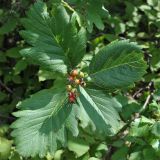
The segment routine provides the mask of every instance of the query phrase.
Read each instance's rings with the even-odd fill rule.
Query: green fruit
[[[71,91],[74,93],[78,92],[77,91],[76,87],[75,89],[74,87]]]
[[[67,87],[67,91],[71,91],[72,90],[72,86],[71,85],[67,85],[66,89]]]
[[[82,72],[80,72],[79,76],[82,78],[86,77],[84,76],[86,75]]]

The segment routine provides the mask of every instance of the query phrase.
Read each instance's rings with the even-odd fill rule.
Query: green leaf
[[[147,3],[151,6],[158,6],[158,0],[147,0]]]
[[[3,62],[3,63],[7,61],[6,57],[4,52],[0,51],[0,63]]]
[[[4,138],[0,137],[0,158],[1,160],[5,160],[9,158],[10,153],[12,144],[12,141],[10,141]]]
[[[132,115],[140,110],[141,106],[141,105],[135,102],[130,102],[125,105],[123,105],[122,113],[121,114],[124,120],[126,120],[130,118],[131,118]]]
[[[87,160],[101,160],[99,158],[91,157]]]
[[[55,160],[61,160],[62,159],[62,155],[64,151],[65,150],[58,150],[55,152],[54,159]]]
[[[74,12],[71,17],[68,14],[64,8],[65,7],[59,6],[55,6],[54,10],[53,11],[53,16],[52,21],[53,29],[54,33],[58,39],[59,43],[62,47],[65,53],[65,54],[68,58],[68,60],[72,67],[75,67],[82,59],[85,53],[86,45],[86,32],[85,28],[81,27],[82,28],[78,29],[74,26],[76,26],[74,19]]]
[[[81,17],[81,19],[85,21],[84,24],[85,22],[88,31],[91,32],[93,31],[93,26],[97,27],[98,29],[102,30],[106,27],[104,25],[103,18],[107,18],[105,17],[109,16],[108,10],[106,10],[104,6],[105,2],[105,0],[74,0],[67,0],[67,2],[71,3],[71,5],[75,6],[76,10],[76,11]],[[78,24],[82,24],[78,22],[82,21],[81,20],[77,19]],[[85,17],[84,15],[85,12]]]
[[[20,118],[12,124],[12,128],[15,130],[12,132],[12,136],[15,137],[16,148],[20,154],[26,157],[39,155],[41,157],[45,157],[48,151],[52,156],[56,150],[61,146],[66,146],[67,134],[68,129],[76,137],[78,133],[78,129],[75,125],[76,121],[75,116],[72,112],[74,112],[71,105],[66,100],[67,96],[64,90],[56,88],[43,90],[31,96],[32,97],[21,102],[18,108],[22,110],[14,113],[15,116]]]
[[[12,152],[10,157],[9,160],[21,160],[21,159],[20,155],[16,152]]]
[[[20,52],[19,54],[20,48],[18,47],[13,47],[15,48],[8,49],[6,52],[7,57],[13,58],[17,59],[15,58],[20,58],[21,57]]]
[[[135,43],[131,43],[130,44],[128,40],[125,40],[121,41],[116,41],[108,45],[99,51],[92,60],[90,66],[90,76],[95,84],[101,87],[106,88],[112,89],[126,87],[130,85],[134,82],[140,80],[143,75],[144,75],[146,67],[146,65],[143,59],[143,55],[141,50]]]
[[[155,151],[152,147],[148,147],[148,148],[143,149],[143,156],[145,160],[156,160],[157,159],[158,160],[160,158],[156,156],[156,152]]]
[[[89,145],[88,142],[83,139],[78,137],[79,138],[70,137],[68,141],[68,148],[69,150],[74,152],[76,154],[76,158],[80,157],[86,153],[86,151],[87,153],[89,149]]]
[[[85,90],[84,88],[80,87],[79,86],[79,91],[80,95],[79,98],[79,102],[78,102],[81,107],[82,105],[85,111],[82,111],[87,113],[85,113],[90,119],[91,123],[94,127],[93,128],[97,133],[101,134],[110,135],[111,133],[115,133],[120,128],[120,124],[119,122],[120,118],[118,112],[119,111],[121,110],[121,104],[115,99],[105,94],[101,91],[100,90],[88,89]]]
[[[151,140],[150,144],[152,147],[153,148],[156,150],[159,150],[160,143],[159,139],[152,139],[152,142]]]
[[[144,125],[140,124],[138,123],[140,122],[135,122],[130,130],[130,135],[136,137],[147,137],[149,134],[150,130],[150,126],[147,124]]]
[[[17,75],[21,72],[27,68],[27,64],[26,60],[22,59],[18,61],[17,62],[13,69],[14,69],[14,74]]]
[[[151,132],[158,137],[160,137],[160,121],[159,121],[155,122],[155,123],[152,128],[152,131]]]
[[[4,136],[8,131],[9,127],[7,124],[3,124],[5,125],[0,125],[0,136]]]
[[[152,70],[156,70],[155,71],[159,69],[160,67],[160,63],[159,58],[160,60],[160,54],[159,56],[160,49],[153,46],[150,46],[149,51],[152,55],[151,63],[152,69]]]
[[[7,98],[7,94],[4,93],[0,91],[0,103]]]
[[[20,52],[22,55],[27,57],[34,61],[36,63],[40,64],[40,66],[46,70],[51,71],[56,71],[60,72],[64,74],[67,72],[67,68],[65,64],[64,63],[64,58],[63,56],[55,55],[51,53],[46,54],[43,50],[41,51],[39,50],[40,48],[39,49],[34,47],[35,48],[29,48],[21,50],[21,52]]]
[[[102,19],[103,18],[107,16],[108,16],[108,11],[104,8],[103,4],[104,0],[87,0],[86,5],[87,5],[86,14],[87,24],[87,28],[89,32],[92,32],[93,29],[93,25],[95,25],[98,29],[103,30],[105,27],[103,22]],[[81,4],[84,5],[84,3]]]
[[[38,73],[38,78],[40,82],[43,81],[52,79],[56,79],[59,75],[56,73],[51,72],[43,70],[39,70]]]
[[[115,152],[112,156],[111,160],[127,160],[127,156],[128,148],[127,147],[123,147],[121,148]]]
[[[17,22],[17,18],[15,17],[10,17],[5,24],[1,27],[0,28],[0,35],[6,34],[12,31],[16,28]]]
[[[140,151],[136,152],[134,152],[130,154],[129,160],[142,160],[142,152]]]
[[[40,1],[39,1],[33,5],[27,14],[27,18],[23,19],[22,22],[26,30],[20,32],[23,37],[32,47],[22,50],[21,54],[33,60],[37,64],[49,71],[57,71],[64,74],[67,73],[67,66],[65,65],[70,65],[70,67],[75,67],[82,59],[85,52],[85,46],[86,40],[85,31],[84,27],[79,30],[77,29],[75,24],[70,20],[70,17],[63,6],[56,6],[52,12],[53,16],[51,17],[48,12],[46,4]]]
[[[141,116],[140,123],[143,124],[148,124],[149,125],[154,123],[154,120],[150,118],[144,117],[146,116]]]
[[[92,148],[92,150],[95,156],[96,157],[100,159],[102,159],[108,150],[107,144],[103,142],[99,144],[98,143],[98,147],[97,145],[94,151]]]

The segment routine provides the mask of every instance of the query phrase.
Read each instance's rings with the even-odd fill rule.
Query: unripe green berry
[[[72,90],[72,86],[71,85],[67,85],[66,89],[67,89],[68,92]]]
[[[72,88],[71,92],[74,93],[78,92],[77,91],[77,89],[76,88]]]
[[[85,76],[86,75],[82,72],[79,73],[80,78],[84,78]]]

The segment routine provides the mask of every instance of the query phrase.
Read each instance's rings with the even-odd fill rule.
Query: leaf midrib
[[[42,17],[46,25],[49,29],[54,39],[58,45],[63,51],[65,53],[62,46],[61,46],[59,42],[55,36],[51,28],[48,24],[48,22],[47,22],[45,17]],[[52,20],[50,16],[49,17],[49,13],[48,15],[50,22]],[[37,14],[39,14],[36,9],[35,10]],[[48,14],[48,11],[47,12]],[[40,23],[41,23],[41,22],[40,21]]]
[[[135,61],[127,63],[125,63],[114,66],[107,68],[103,69],[92,74],[89,75],[93,76],[97,74],[105,71],[110,70],[114,68],[116,68],[127,65],[130,66],[135,67],[129,64],[131,64],[136,62],[140,62],[141,60],[137,61]],[[139,68],[141,67],[136,67]]]

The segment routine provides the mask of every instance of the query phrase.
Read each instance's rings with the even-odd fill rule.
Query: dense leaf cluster
[[[111,2],[107,2],[103,0],[86,1],[80,0],[69,0],[65,1],[57,0],[55,2],[51,1],[44,2],[40,1],[34,3],[30,1],[8,3],[3,2],[0,21],[2,25],[0,28],[0,44],[1,48],[0,55],[0,119],[0,159],[20,159],[24,157],[28,159],[68,159],[97,160],[102,158],[116,160],[124,159],[131,160],[158,160],[160,156],[160,146],[159,141],[160,129],[160,109],[159,100],[160,102],[159,73],[160,68],[159,63],[159,23],[160,19],[159,14],[160,9],[158,1],[147,0],[147,4],[142,1],[127,1],[121,3],[117,0]],[[76,88],[77,95],[76,102],[70,103],[68,99],[68,93],[66,89],[68,82],[67,78],[69,73],[75,68],[83,72],[88,76],[85,78],[86,86],[80,85]],[[24,6],[31,8],[24,14]],[[7,21],[8,17],[12,20]],[[11,123],[11,129],[8,127]],[[131,40],[124,40],[126,38]]]

